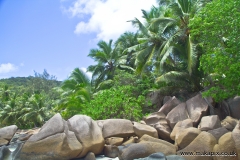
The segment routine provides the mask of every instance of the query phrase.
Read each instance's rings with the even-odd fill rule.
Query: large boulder
[[[184,129],[178,134],[178,135],[175,140],[176,144],[177,146],[178,144],[179,149],[182,149],[188,146],[201,132],[199,129],[192,127]]]
[[[171,138],[170,137],[171,132],[172,130],[169,126],[166,120],[164,121],[166,122],[160,122],[155,124],[154,127],[157,131],[158,133],[159,138],[167,141],[172,142]]]
[[[166,147],[167,150],[168,148],[170,153],[167,152],[169,151],[160,151],[166,155],[169,155],[171,153],[175,153],[177,149],[177,147],[171,143],[168,142],[164,140],[158,139],[155,138],[148,135],[144,135],[139,139],[139,143],[144,142],[153,142],[157,143],[162,144],[163,147]]]
[[[180,121],[182,121],[186,119],[188,119],[188,114],[186,108],[186,103],[184,102],[178,105],[174,108],[168,113],[166,118],[171,128],[173,129],[177,122],[178,123]]]
[[[143,118],[144,122],[148,125],[152,125],[151,126],[157,123],[160,123],[158,122],[164,119],[165,120],[166,115],[163,113],[159,112],[155,112],[153,113],[148,116]]]
[[[206,116],[202,117],[201,121],[198,127],[201,131],[206,131],[215,129],[221,127],[221,123],[218,116],[216,115],[212,115],[210,116]]]
[[[59,113],[58,113],[55,115],[45,123],[37,134],[32,135],[29,139],[29,141],[38,141],[48,137],[54,135],[58,133],[63,133],[65,128],[64,123],[64,121]]]
[[[148,125],[152,126],[157,130],[159,138],[163,139],[167,141],[171,141],[170,136],[170,134],[172,129],[170,128],[166,119],[166,115],[164,113],[160,112],[156,112],[154,113],[153,113],[148,116],[143,118],[143,119],[146,123]]]
[[[148,156],[153,153],[157,152],[156,149],[157,148],[152,148],[153,144],[151,143],[134,143],[132,144],[121,150],[121,151],[118,156],[119,160],[131,160],[139,158],[143,158]]]
[[[187,128],[192,127],[193,127],[193,124],[191,119],[186,119],[182,121],[180,121],[178,122],[173,129],[170,135],[170,138],[173,140],[177,139],[176,138],[179,134],[179,133],[183,132],[181,131]]]
[[[240,96],[237,96],[232,99],[229,99],[228,102],[229,107],[231,115],[233,118],[240,119],[240,113],[239,115],[240,111]]]
[[[212,157],[210,156],[191,156],[187,155],[183,156],[183,153],[188,153],[192,152],[194,154],[201,154],[208,152],[206,153],[213,152],[213,148],[217,143],[217,141],[215,137],[211,134],[207,132],[203,131],[188,145],[188,146],[183,149],[178,151],[177,154],[180,155],[181,155],[188,160],[203,160],[201,159],[208,160],[212,160]]]
[[[9,143],[9,142],[12,138],[16,132],[18,128],[16,125],[10,125],[12,126],[8,126],[6,127],[0,128],[0,146],[3,145],[5,145]]]
[[[40,131],[36,134],[31,136],[26,142],[23,146],[19,155],[17,155],[15,159],[18,160],[26,159],[37,160],[43,160],[47,159],[51,160],[58,159],[60,160],[76,158],[81,152],[83,148],[81,144],[77,139],[74,133],[74,132],[68,130],[67,122],[63,120],[60,114],[55,114],[49,121],[44,124]]]
[[[175,153],[177,149],[178,148],[174,145],[166,141],[152,137],[148,135],[144,135],[139,139],[139,143],[144,142],[153,142],[161,144],[170,150],[168,151],[172,153],[173,152]],[[164,153],[163,151],[162,153]]]
[[[133,125],[131,121],[130,120],[122,119],[107,119],[102,122],[103,124],[103,136],[104,138],[115,137],[129,137],[134,135]]]
[[[222,119],[221,125],[230,131],[232,131],[234,129],[238,122],[238,120],[233,118],[229,116],[227,116],[223,121]]]
[[[199,94],[194,97],[186,101],[187,107],[186,107],[188,112],[189,118],[191,118],[193,122],[193,126],[196,127],[197,127],[197,126],[200,121],[202,117],[207,115],[208,109],[209,108],[208,104],[209,103],[213,104],[213,100],[210,98],[206,98],[206,100],[204,98],[203,99],[201,94]],[[209,102],[207,103],[206,101],[208,101]]]
[[[147,157],[152,154],[157,152],[161,152],[166,155],[169,155],[176,154],[176,147],[172,144],[162,140],[154,138],[150,136],[146,135],[142,136],[139,143],[136,143],[128,145],[128,146],[121,150],[121,151],[119,154],[119,159],[122,160],[132,160],[134,159]]]
[[[33,160],[54,160],[58,159],[59,160],[63,160],[75,158],[80,154],[83,148],[81,144],[77,139],[74,133],[70,132],[69,134],[63,133],[59,133],[37,141],[32,141],[28,140],[24,145],[20,153],[16,158],[16,160],[30,159]]]
[[[225,134],[219,139],[218,144],[215,145],[213,151],[215,153],[229,153],[227,154],[233,153],[231,152],[237,153],[235,146],[234,141],[232,137],[232,133],[230,132],[229,132]],[[223,155],[219,156],[215,156],[214,159],[217,160],[238,160],[238,157],[236,156],[228,156]]]
[[[164,113],[166,115],[175,107],[181,103],[181,101],[179,101],[175,96],[173,97],[169,100],[162,106],[158,112]]]
[[[240,121],[238,121],[238,123],[232,132],[232,137],[234,141],[235,147],[236,148],[237,154],[239,157],[240,160]]]
[[[210,133],[217,139],[215,140],[219,140],[220,137],[228,132],[230,132],[224,127],[219,127],[221,128],[217,128],[212,130],[207,131]]]
[[[145,124],[141,124],[137,122],[134,122],[133,124],[133,128],[136,135],[140,138],[145,134],[149,135],[155,138],[158,138],[158,133],[156,129],[150,126]]]
[[[76,137],[83,147],[83,149],[80,155],[78,155],[78,157],[82,157],[86,155],[89,152],[93,152],[94,154],[98,154],[102,152],[105,142],[103,137],[102,132],[100,128],[95,121],[91,118],[87,116],[83,115],[75,115],[66,122],[68,122],[69,130],[75,133]]]

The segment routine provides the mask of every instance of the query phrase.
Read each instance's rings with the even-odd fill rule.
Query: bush
[[[132,120],[140,120],[142,117],[142,106],[144,106],[145,101],[145,97],[141,95],[137,96],[133,96],[134,90],[134,86],[126,85],[124,86],[120,86],[101,91],[96,94],[94,98],[91,102],[87,103],[83,110],[81,114],[86,114],[97,120],[101,119],[118,118],[122,118]]]

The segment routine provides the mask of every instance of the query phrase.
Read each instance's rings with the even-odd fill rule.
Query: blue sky
[[[74,68],[78,67],[84,70],[90,65],[94,64],[93,60],[87,56],[90,50],[97,47],[96,43],[100,40],[110,41],[109,39],[116,40],[118,36],[126,31],[132,31],[136,30],[127,21],[136,17],[141,19],[141,9],[149,10],[152,5],[156,5],[155,0],[68,0],[0,0],[0,78],[19,77],[29,76],[34,74],[34,70],[41,74],[45,68],[51,75],[55,75],[60,80],[65,80]]]

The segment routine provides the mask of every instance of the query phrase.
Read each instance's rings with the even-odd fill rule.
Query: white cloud
[[[83,67],[79,68],[84,72],[85,72],[87,76],[91,79],[92,75],[92,73],[91,72],[87,72],[87,69]]]
[[[18,70],[18,67],[13,64],[9,63],[5,63],[7,64],[1,64],[0,67],[0,74],[3,73],[7,73],[12,72]]]
[[[79,34],[94,32],[97,33],[97,40],[102,39],[106,41],[110,39],[116,40],[118,37],[120,35],[126,31],[135,31],[137,28],[133,28],[130,22],[126,22],[129,20],[133,20],[136,17],[141,20],[142,14],[141,9],[148,10],[154,5],[156,5],[156,0],[75,0],[72,6],[68,8],[64,8],[63,10],[69,13],[74,17],[79,17],[83,20],[78,23],[75,29],[74,33]],[[87,16],[90,19],[86,19]]]

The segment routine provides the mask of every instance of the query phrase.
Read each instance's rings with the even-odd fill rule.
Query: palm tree
[[[173,23],[171,19],[165,19],[165,20],[164,24],[158,25],[153,24],[152,21],[157,18],[160,17],[164,17],[167,13],[167,9],[163,7],[158,7],[158,8],[153,6],[149,13],[148,11],[142,10],[143,16],[146,22],[142,23],[139,19],[135,18],[135,19],[130,21],[134,26],[138,27],[139,30],[141,34],[140,35],[137,39],[139,43],[139,44],[132,46],[125,50],[126,51],[131,52],[129,51],[134,51],[136,52],[132,54],[135,56],[136,72],[139,74],[141,74],[147,70],[153,71],[159,68],[157,66],[160,56],[159,52],[160,53],[168,37],[169,31],[173,27]]]
[[[0,116],[1,124],[4,125],[17,124],[18,118],[20,111],[20,109],[17,104],[17,94],[14,94],[12,97],[8,96],[8,101],[5,101],[3,104],[1,109],[0,110]]]
[[[61,94],[61,100],[58,101],[56,109],[61,111],[63,115],[63,117],[68,118],[80,112],[83,106],[83,104],[89,102],[91,98],[91,85],[90,80],[86,74],[81,70],[79,68],[75,68],[72,72],[70,76],[67,80],[63,81],[61,88],[58,89]]]
[[[130,67],[135,68],[135,63],[134,65],[135,59],[133,53],[135,52],[131,51],[128,52],[126,49],[133,46],[137,45],[138,43],[137,39],[139,35],[138,33],[128,32],[123,33],[125,34],[120,35],[120,37],[116,40],[115,45],[120,53],[122,53],[122,58],[126,59],[126,65]]]
[[[4,103],[4,100],[6,102],[10,100],[10,93],[9,86],[8,85],[4,85],[3,89],[2,87],[0,91],[1,93],[1,99]]]
[[[162,82],[168,86],[177,86],[181,87],[186,86],[190,86],[191,90],[201,90],[200,82],[202,73],[198,71],[199,57],[197,54],[195,47],[191,40],[189,24],[189,20],[196,14],[206,1],[188,0],[163,0],[159,1],[160,7],[152,7],[151,11],[149,12],[142,10],[145,23],[140,22],[137,18],[131,21],[133,25],[137,26],[143,37],[138,38],[139,44],[128,48],[127,51],[135,50],[136,60],[135,62],[136,66],[136,70],[138,74],[146,73],[147,70],[154,74],[157,78],[156,77],[156,82]]]
[[[21,110],[25,113],[20,117],[20,118],[24,120],[26,122],[35,124],[34,125],[34,127],[38,127],[43,125],[46,120],[52,116],[51,111],[51,104],[46,104],[45,97],[43,94],[33,94],[28,100],[28,106],[27,106]]]
[[[121,54],[117,48],[117,46],[113,46],[113,42],[111,39],[108,43],[104,41],[100,41],[97,45],[98,45],[99,49],[92,49],[89,54],[88,56],[94,59],[97,64],[95,65],[90,65],[87,70],[91,72],[92,72],[92,85],[95,86],[95,89],[100,89],[102,85],[103,87],[104,85],[100,83],[111,83],[112,80],[115,74],[116,69],[118,68],[121,69],[132,70],[134,69],[126,65],[126,59],[121,57]]]
[[[182,82],[182,86],[186,86],[188,83],[188,87],[194,90],[201,90],[200,82],[203,75],[203,73],[198,70],[199,63],[199,59],[200,53],[199,55],[193,43],[192,44],[191,35],[191,31],[189,27],[189,23],[190,19],[194,17],[194,16],[209,0],[202,1],[194,0],[171,0],[169,1],[159,1],[162,2],[171,9],[171,11],[168,17],[162,17],[156,18],[152,20],[152,24],[156,25],[164,23],[166,19],[172,21],[174,26],[172,31],[168,38],[165,42],[160,53],[161,57],[160,64],[161,72],[160,76],[156,79],[158,83],[159,82],[166,82],[168,83],[177,82],[178,84]],[[164,66],[166,66],[167,60],[169,58],[173,60],[171,71],[164,72]]]

